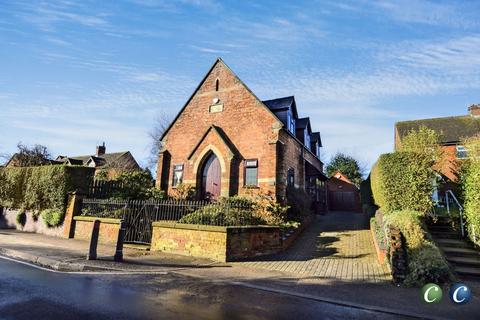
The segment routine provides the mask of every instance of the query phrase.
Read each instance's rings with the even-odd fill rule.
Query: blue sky
[[[324,146],[323,161],[339,150],[358,158],[368,170],[379,154],[393,149],[393,126],[396,121],[419,118],[466,114],[468,105],[480,102],[480,1],[443,2],[413,1],[221,1],[210,0],[26,1],[18,0],[0,2],[0,153],[14,153],[18,141],[28,144],[40,143],[48,146],[52,154],[80,155],[93,153],[96,144],[105,141],[109,152],[129,150],[144,165],[149,145],[148,131],[160,113],[175,114],[184,104],[217,56],[221,57],[262,100],[295,94],[300,116],[310,116],[314,130],[321,130]]]

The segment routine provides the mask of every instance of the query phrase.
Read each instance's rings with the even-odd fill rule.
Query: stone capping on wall
[[[377,239],[376,236],[375,232],[376,232],[372,224],[370,224],[370,229],[374,244],[376,250],[377,258],[380,264],[384,264],[386,260],[387,249],[381,249]],[[390,267],[390,266],[388,263],[387,265]]]
[[[89,216],[75,216],[74,215],[73,220],[78,221],[88,221],[92,222],[96,220],[98,220],[102,223],[111,224],[120,224],[121,220],[122,219],[110,218],[105,218]]]
[[[218,232],[222,232],[226,233],[226,227],[222,226],[199,225],[197,224],[188,224],[172,222],[156,221],[157,222],[152,222],[152,227],[164,227],[178,229],[196,230],[203,231]]]
[[[173,222],[156,221],[152,223],[152,227],[165,227],[179,229],[195,230],[204,231],[217,232],[221,232],[225,233],[229,231],[231,232],[235,232],[239,233],[247,230],[250,231],[270,229],[279,229],[279,226],[260,225],[248,226],[215,226],[209,225],[189,224]]]

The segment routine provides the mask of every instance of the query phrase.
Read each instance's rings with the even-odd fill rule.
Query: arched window
[[[218,91],[219,89],[219,79],[216,79],[215,86],[215,91]]]

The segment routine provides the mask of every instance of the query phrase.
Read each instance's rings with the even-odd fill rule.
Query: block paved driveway
[[[378,263],[372,237],[363,214],[347,212],[330,212],[325,215],[316,217],[312,223],[295,242],[289,249],[284,252],[272,256],[259,258],[249,261],[238,262],[235,264],[251,267],[285,272],[297,275],[302,278],[310,277],[349,281],[357,281],[376,282],[389,281],[391,277],[387,266]]]

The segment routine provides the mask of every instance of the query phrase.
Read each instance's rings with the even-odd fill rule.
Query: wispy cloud
[[[477,49],[480,48],[480,35],[472,35],[463,37],[450,39],[443,39],[435,41],[411,42],[406,42],[395,46],[396,50],[391,50],[384,56],[380,55],[381,58],[397,60],[412,67],[425,68],[432,68],[452,72],[473,72],[478,73],[480,66],[480,51]]]
[[[220,54],[227,54],[231,52],[232,51],[227,50],[211,48],[203,47],[193,45],[189,46],[195,50],[205,53]]]

